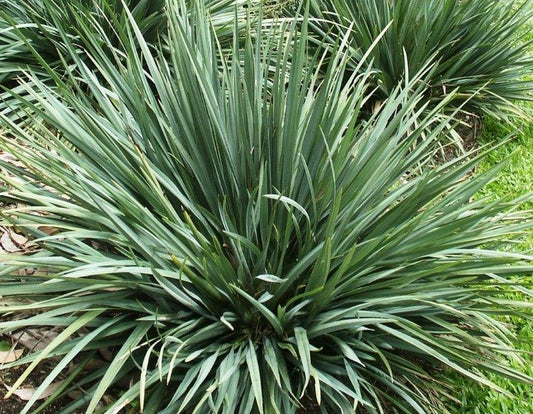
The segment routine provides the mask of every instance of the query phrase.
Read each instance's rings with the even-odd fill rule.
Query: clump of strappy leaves
[[[120,29],[128,42],[106,54],[100,42],[90,43],[81,57],[67,34],[59,31],[80,74],[65,77],[51,76],[56,84],[50,88],[38,73],[27,72],[24,96],[15,96],[33,123],[30,129],[3,116],[4,125],[16,139],[0,138],[0,142],[23,166],[2,162],[2,200],[16,207],[3,211],[4,221],[33,238],[40,249],[32,254],[2,257],[0,268],[1,313],[12,319],[0,321],[0,332],[17,332],[30,327],[59,327],[61,333],[45,347],[1,368],[30,364],[12,388],[18,388],[41,361],[54,357],[54,366],[23,411],[29,412],[48,385],[63,379],[62,385],[41,407],[75,388],[84,390],[83,397],[64,407],[65,414],[85,405],[88,413],[104,405],[110,413],[135,401],[144,412],[292,413],[308,402],[324,412],[354,412],[359,406],[376,413],[392,407],[405,412],[443,412],[437,400],[447,384],[433,380],[432,370],[444,365],[489,386],[484,370],[529,383],[532,379],[505,365],[501,355],[515,355],[499,315],[519,312],[525,303],[502,300],[497,286],[511,284],[509,276],[532,271],[531,257],[500,248],[532,222],[523,214],[508,212],[519,201],[470,199],[497,171],[465,179],[480,157],[466,156],[434,168],[428,168],[441,132],[447,129],[445,120],[424,108],[417,78],[406,89],[396,88],[371,119],[362,120],[359,112],[369,98],[369,70],[346,75],[351,52],[340,43],[333,50],[325,77],[319,55],[308,59],[309,32],[306,16],[262,30],[235,28],[235,41],[230,54],[218,45],[216,32],[200,5],[192,14],[182,2],[171,1],[168,10],[168,51],[151,48],[132,15]],[[104,345],[113,356],[96,367],[91,363]],[[125,382],[131,385],[114,399],[112,389]],[[98,20],[88,20],[87,33],[99,28]],[[101,69],[96,77],[84,55]],[[43,70],[53,76],[57,69],[43,62]],[[19,269],[36,268],[34,273],[21,276]]]
[[[371,58],[370,65],[375,69],[374,84],[377,89],[375,100],[386,99],[399,83],[407,82],[431,61],[435,66],[422,81],[426,85],[425,100],[437,106],[445,96],[454,96],[447,106],[448,110],[462,109],[504,119],[518,115],[524,115],[524,110],[513,104],[518,100],[531,100],[532,82],[525,75],[533,70],[530,48],[531,19],[533,11],[533,3],[528,0],[470,0],[466,1],[446,0],[435,1],[423,0],[396,0],[392,1],[372,0],[311,0],[312,13],[316,18],[313,23],[313,30],[326,37],[326,43],[331,43],[348,34],[348,42],[354,50],[351,66],[352,70],[360,64],[362,58],[378,37],[382,36],[370,53]],[[322,46],[325,42],[314,42]]]

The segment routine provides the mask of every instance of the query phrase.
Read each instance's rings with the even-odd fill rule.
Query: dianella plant
[[[77,73],[42,63],[53,87],[36,72],[26,69],[20,93],[12,93],[30,122],[22,124],[3,114],[0,145],[16,157],[17,163],[2,162],[1,201],[12,207],[4,209],[2,226],[14,226],[32,239],[37,249],[27,254],[3,255],[0,265],[0,333],[21,331],[31,327],[61,327],[60,334],[45,347],[0,368],[27,367],[11,388],[12,393],[45,359],[54,358],[54,366],[22,412],[36,411],[38,395],[60,378],[62,386],[40,405],[40,409],[76,387],[84,390],[83,397],[62,407],[65,414],[77,410],[115,412],[133,403],[145,413],[296,413],[300,408],[322,412],[444,412],[438,401],[449,385],[432,374],[445,366],[491,387],[484,373],[493,372],[530,384],[532,379],[508,367],[504,358],[520,358],[510,344],[510,333],[500,316],[522,313],[528,303],[510,302],[500,296],[500,286],[529,291],[513,284],[511,276],[533,272],[532,256],[512,252],[511,242],[532,225],[529,214],[512,212],[520,200],[471,199],[498,171],[494,170],[466,179],[482,156],[470,154],[430,169],[432,157],[448,121],[437,116],[446,100],[429,110],[419,80],[426,72],[413,75],[412,82],[393,88],[379,111],[363,119],[361,109],[372,96],[372,68],[351,70],[350,32],[327,50],[313,55],[308,14],[259,30],[262,21],[234,25],[231,49],[222,47],[206,8],[175,0],[167,4],[167,49],[151,46],[131,13],[120,30],[122,44],[109,49],[99,21],[74,12],[82,35],[90,41],[93,31],[100,36],[80,53],[64,26],[56,26],[67,56],[77,66]],[[111,351],[110,359],[97,358],[103,345]],[[36,271],[21,275],[20,270],[30,267]]]
[[[530,0],[443,0],[439,1],[417,0],[311,0],[314,31],[324,37],[326,43],[330,43],[349,32],[349,45],[355,50],[351,69],[358,65],[369,48],[378,36],[383,33],[383,38],[372,51],[370,64],[377,72],[373,82],[378,89],[375,99],[379,101],[388,97],[398,83],[407,82],[430,61],[434,63],[434,70],[420,81],[426,85],[425,100],[437,106],[445,96],[453,96],[452,101],[447,105],[447,109],[457,109],[504,119],[525,115],[523,108],[515,105],[517,100],[531,100],[533,86],[530,79],[524,77],[533,70],[533,62],[530,52],[530,38],[533,4]]]
[[[25,118],[24,108],[18,109],[18,101],[12,98],[13,92],[25,95],[25,89],[19,85],[19,79],[27,69],[52,88],[56,85],[55,78],[79,73],[79,66],[76,60],[72,58],[73,48],[80,60],[98,76],[101,67],[86,52],[95,42],[100,46],[99,51],[111,59],[123,59],[122,55],[116,52],[126,50],[129,40],[121,28],[128,24],[129,19],[133,18],[142,35],[144,41],[153,48],[167,52],[167,17],[165,0],[32,0],[22,2],[15,0],[0,0],[0,100],[0,111],[10,115],[11,119],[21,122]],[[230,46],[235,22],[242,27],[247,19],[257,21],[259,0],[204,0],[206,13],[220,43],[226,47]],[[272,5],[264,8],[269,16],[276,16],[276,9]],[[43,65],[53,67],[53,73],[44,69]],[[2,93],[6,87],[11,93]],[[91,92],[87,89],[82,92],[87,94]],[[86,19],[79,19],[82,14]],[[195,3],[188,0],[187,4]]]

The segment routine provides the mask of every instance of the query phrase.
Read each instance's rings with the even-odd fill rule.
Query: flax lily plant
[[[374,85],[379,89],[375,99],[382,100],[389,96],[396,86],[420,71],[430,61],[436,63],[430,76],[423,79],[426,89],[425,100],[438,106],[445,96],[454,95],[446,109],[459,109],[503,119],[526,115],[520,106],[515,105],[517,100],[531,100],[533,87],[531,79],[526,76],[533,71],[530,38],[533,4],[530,0],[443,0],[439,1],[417,0],[396,0],[392,1],[374,0],[311,0],[314,30],[329,43],[334,43],[337,37],[349,33],[349,44],[354,50],[352,69],[359,65],[366,52],[379,34],[387,28],[383,38],[372,50],[370,64],[377,72],[374,78]]]
[[[346,71],[352,57],[345,38],[332,48],[324,77],[322,55],[308,56],[310,42],[307,16],[259,31],[253,22],[246,27],[233,26],[234,41],[230,51],[222,47],[206,10],[176,0],[168,3],[167,51],[147,43],[132,14],[119,29],[123,43],[111,49],[90,34],[106,35],[96,20],[74,13],[86,46],[82,56],[62,24],[55,26],[65,48],[63,60],[76,63],[75,73],[42,63],[52,88],[37,72],[26,70],[22,90],[12,94],[31,122],[17,123],[4,114],[0,146],[18,159],[17,165],[2,161],[1,200],[12,207],[3,210],[3,225],[14,226],[31,238],[39,249],[24,255],[3,255],[0,265],[0,333],[19,332],[32,327],[60,327],[60,334],[45,347],[0,368],[27,367],[12,387],[16,390],[42,361],[52,358],[55,364],[22,413],[35,412],[75,388],[84,390],[83,397],[64,406],[62,413],[103,410],[110,414],[134,403],[144,413],[293,413],[312,406],[323,413],[351,413],[363,407],[368,412],[443,412],[438,400],[448,384],[434,380],[432,373],[444,365],[491,387],[483,373],[494,372],[529,383],[532,379],[506,366],[505,357],[519,358],[510,345],[509,332],[499,316],[521,313],[527,304],[502,300],[498,287],[512,284],[510,276],[533,272],[532,257],[501,248],[533,224],[528,215],[511,212],[520,200],[470,200],[498,171],[465,179],[482,156],[466,156],[430,169],[431,159],[448,121],[436,116],[441,107],[426,112],[419,80],[394,89],[380,110],[368,119],[361,119],[361,108],[372,95],[368,85],[372,70]],[[39,393],[61,378],[62,386],[37,409]],[[98,353],[103,346],[113,355],[104,361]],[[35,273],[21,276],[20,269],[35,268]]]

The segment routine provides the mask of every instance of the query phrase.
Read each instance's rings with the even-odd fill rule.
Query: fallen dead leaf
[[[10,235],[8,231],[5,231],[0,238],[0,243],[5,251],[12,253],[19,252],[20,248],[13,242]]]
[[[79,390],[76,390],[72,391],[67,394],[72,400],[76,400],[81,399],[84,395],[85,394],[81,391]]]
[[[50,236],[54,235],[58,233],[59,233],[59,229],[55,227],[47,226],[40,226],[37,228],[41,231],[42,231]]]
[[[18,332],[8,334],[15,342],[33,351],[38,351],[44,349],[51,341],[57,337],[58,333],[52,330],[26,329],[23,333]]]
[[[9,163],[18,167],[22,167],[25,165],[16,159],[18,158],[7,152],[3,151],[0,154],[0,160],[2,160],[4,162]]]
[[[92,359],[85,365],[84,370],[85,371],[89,371],[91,372],[106,366],[108,365],[105,361],[98,359]]]
[[[28,239],[22,235],[14,232],[10,230],[9,234],[11,239],[19,248],[23,248],[26,244],[28,241]]]
[[[103,348],[99,348],[98,350],[101,356],[107,361],[112,361],[114,357],[114,355],[109,348],[105,347],[101,347]]]
[[[0,160],[4,161],[5,162],[11,162],[15,160],[15,158],[10,154],[2,150],[0,150]]]
[[[24,351],[25,350],[17,349],[11,349],[7,351],[0,351],[0,364],[3,364],[15,361],[19,359],[22,355]]]
[[[14,389],[6,384],[4,384],[9,393],[13,394],[17,396],[24,401],[28,401],[33,398],[37,389],[32,387],[25,387]],[[64,381],[63,380],[51,384],[47,387],[45,389],[37,398],[37,400],[45,399],[51,395],[62,385]],[[8,393],[4,399],[8,398]]]

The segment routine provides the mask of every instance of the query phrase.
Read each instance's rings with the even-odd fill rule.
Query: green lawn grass
[[[495,197],[520,196],[532,191],[533,189],[532,179],[533,175],[533,121],[530,124],[522,125],[519,132],[512,134],[512,137],[500,147],[494,150],[489,153],[480,167],[480,170],[484,170],[502,162],[506,163],[505,167],[497,179],[485,188],[483,191],[485,195],[494,195]],[[493,120],[489,119],[485,120],[483,132],[481,137],[480,144],[489,144],[492,142],[501,141],[501,138],[509,134],[508,130],[503,125]],[[523,207],[533,208],[533,202]]]
[[[503,170],[497,179],[491,183],[481,192],[480,196],[497,197],[519,197],[533,190],[533,121],[528,125],[524,125],[520,131],[498,148],[490,152],[479,168],[480,172],[500,163],[504,163]],[[498,391],[481,386],[470,380],[452,373],[456,384],[456,393],[454,397],[461,401],[461,406],[455,406],[450,402],[451,412],[457,414],[528,414],[533,413],[533,386],[518,383],[489,373],[488,378],[515,397],[510,397]],[[524,351],[525,365],[521,366],[515,361],[510,361],[511,365],[521,369],[525,373],[533,377],[533,321],[514,317],[509,320],[517,336],[516,347]],[[486,120],[481,140],[482,145],[501,140],[503,136],[509,135],[509,131],[502,125],[492,120]],[[525,251],[533,251],[533,232],[524,236],[519,248]],[[525,285],[531,286],[533,282],[533,275],[527,280],[523,281]],[[523,209],[533,209],[533,203],[524,203]],[[508,293],[507,296],[516,296],[518,293]]]

